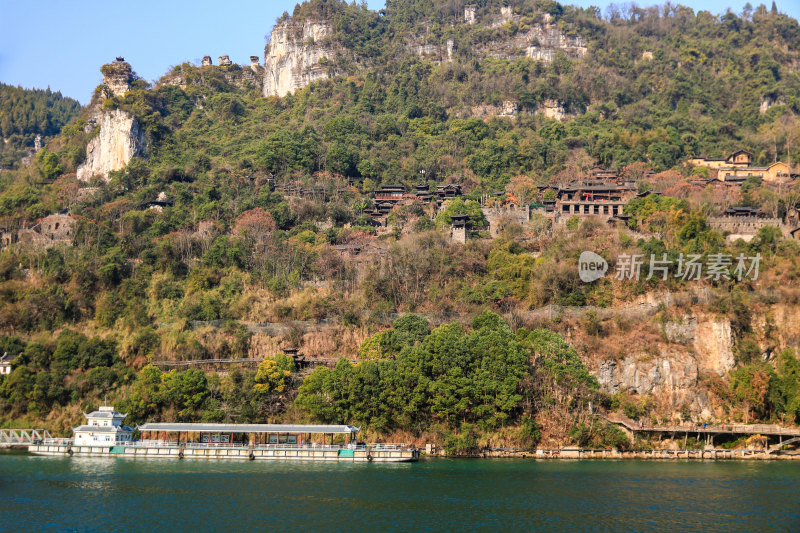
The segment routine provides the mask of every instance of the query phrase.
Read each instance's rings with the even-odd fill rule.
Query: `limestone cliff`
[[[110,64],[103,65],[100,70],[103,74],[103,87],[106,96],[122,96],[129,91],[134,78],[133,72],[130,64],[125,61],[123,57],[119,57]]]
[[[540,13],[533,17],[525,17],[514,13],[511,6],[502,7],[496,12],[476,18],[475,6],[467,6],[462,23],[456,23],[451,27],[459,31],[461,24],[477,26],[486,30],[508,25],[508,33],[497,29],[489,33],[477,31],[481,39],[464,30],[468,36],[459,45],[437,24],[423,22],[413,34],[391,37],[401,39],[407,53],[435,63],[456,61],[458,57],[471,59],[485,57],[512,60],[527,57],[538,61],[551,62],[559,52],[574,58],[582,58],[587,52],[587,41],[568,25],[561,27],[546,14]],[[347,48],[335,38],[332,22],[321,18],[290,18],[280,22],[273,28],[265,52],[263,96],[284,96],[306,86],[316,80],[328,78],[342,73],[342,69],[337,67],[337,56],[344,55],[360,67],[373,66],[373,58],[364,57]],[[548,109],[536,111],[543,114],[555,114],[557,119],[565,113]]]
[[[335,57],[337,50],[328,40],[333,31],[330,24],[324,21],[305,20],[296,22],[291,19],[275,26],[265,51],[264,77],[263,92],[264,96],[284,96],[306,86],[313,81],[329,77],[334,73],[329,67],[330,61]]]
[[[465,8],[464,21],[470,24],[478,24],[491,28],[506,27],[514,30],[513,35],[477,44],[473,50],[480,56],[490,56],[509,60],[521,57],[527,57],[538,61],[549,62],[553,61],[559,51],[573,58],[583,58],[587,51],[587,41],[577,34],[568,35],[548,13],[537,13],[533,17],[515,14],[512,6],[500,7],[499,12],[488,13],[480,19],[476,19],[474,11],[471,15]]]
[[[678,349],[660,351],[655,355],[644,353],[627,355],[623,360],[608,360],[603,362],[596,373],[597,378],[604,390],[612,394],[621,391],[637,394],[651,394],[658,399],[659,408],[671,414],[685,407],[703,417],[711,417],[712,413],[707,396],[698,389],[699,370],[697,361],[693,356]]]
[[[120,109],[105,110],[105,103],[117,101],[131,89],[131,85],[136,78],[129,64],[121,56],[111,63],[102,66],[103,83],[98,89],[91,105],[90,117],[87,122],[86,131],[95,134],[86,147],[86,161],[77,168],[77,178],[82,181],[87,181],[98,175],[107,181],[109,172],[121,169],[135,156],[144,156],[144,133],[138,121],[132,114]]]
[[[587,364],[605,392],[612,394],[623,392],[635,395],[648,395],[655,400],[655,411],[662,417],[673,420],[687,411],[697,419],[720,419],[726,416],[725,399],[718,396],[714,389],[729,379],[730,372],[736,367],[736,339],[730,318],[713,314],[702,308],[696,308],[680,317],[657,326],[658,321],[650,322],[643,333],[636,333],[640,338],[616,334],[604,339],[604,344],[612,346],[626,346],[623,350],[584,351]],[[753,314],[749,328],[751,337],[759,344],[761,358],[767,361],[775,359],[777,354],[787,348],[800,349],[800,306],[785,303],[774,303]],[[625,316],[624,309],[615,309],[608,316]],[[585,340],[576,339],[578,346]]]
[[[513,36],[488,41],[471,45],[467,53],[480,57],[492,57],[508,60],[512,60],[525,57],[546,63],[552,62],[560,51],[571,58],[583,58],[587,52],[587,41],[579,36],[569,36],[551,23],[537,23]],[[431,42],[429,34],[420,34],[406,37],[405,46],[407,51],[434,63],[448,62],[452,61],[456,52],[454,40],[450,39],[443,42]],[[513,23],[519,23],[519,17],[515,16]]]
[[[86,160],[77,170],[77,176],[79,180],[86,181],[97,175],[107,180],[109,172],[123,168],[134,156],[144,156],[144,134],[137,119],[132,115],[120,109],[115,110],[99,112],[90,122],[94,123],[94,127],[99,129],[96,136],[88,143],[86,150]]]
[[[735,366],[734,346],[735,340],[729,317],[709,314],[699,307],[690,312],[668,322],[648,321],[635,333],[617,333],[603,340],[606,346],[627,346],[621,350],[608,349],[603,352],[586,353],[588,365],[605,392],[612,394],[619,392],[651,396],[655,401],[656,411],[663,417],[674,419],[687,410],[694,416],[705,419],[723,416],[719,399],[708,387],[708,383],[727,380],[729,373]],[[783,314],[776,313],[776,322],[788,322]],[[616,316],[625,316],[624,309],[616,309]]]
[[[715,373],[720,376],[724,376],[735,367],[735,358],[733,352],[734,339],[732,334],[730,320],[726,318],[709,318],[698,322],[693,338],[694,349],[700,368],[709,373]]]

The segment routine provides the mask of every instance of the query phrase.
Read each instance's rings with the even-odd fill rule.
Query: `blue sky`
[[[216,64],[218,56],[228,54],[235,63],[248,64],[250,55],[257,55],[263,60],[264,36],[270,32],[275,20],[284,11],[291,12],[296,2],[288,0],[226,2],[203,0],[189,2],[165,0],[140,0],[133,2],[86,0],[37,0],[0,0],[0,82],[27,87],[50,88],[87,103],[95,86],[101,81],[100,66],[120,55],[125,57],[139,75],[150,81],[158,78],[172,66],[187,61],[198,63],[204,55],[210,55]],[[685,0],[677,2],[696,9],[722,13],[730,6],[738,14],[746,0]],[[777,0],[778,9],[796,18],[800,17],[800,0]],[[595,5],[606,7],[607,1],[577,0],[571,3],[584,6]],[[379,9],[384,6],[383,0],[367,0],[370,8]],[[643,6],[664,3],[643,1],[638,5]],[[772,0],[765,0],[765,4],[770,8]],[[754,6],[762,2],[750,0]]]

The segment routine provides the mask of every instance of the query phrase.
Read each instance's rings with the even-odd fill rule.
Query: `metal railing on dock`
[[[52,438],[51,434],[47,430],[41,429],[0,429],[0,447],[4,447],[21,446],[33,444],[44,441],[45,439]]]
[[[63,437],[65,438],[53,437],[42,439],[41,444],[48,445],[72,445],[75,439]]]

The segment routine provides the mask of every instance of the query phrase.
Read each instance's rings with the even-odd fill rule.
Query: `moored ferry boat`
[[[365,444],[357,441],[358,428],[350,425],[163,423],[147,423],[138,427],[141,437],[137,441],[132,438],[134,430],[121,424],[125,415],[114,411],[112,407],[105,407],[86,415],[88,423],[74,429],[74,439],[49,439],[29,446],[29,452],[38,455],[73,456],[107,456],[238,459],[368,462],[410,462],[419,459],[419,452],[415,447],[398,444]]]

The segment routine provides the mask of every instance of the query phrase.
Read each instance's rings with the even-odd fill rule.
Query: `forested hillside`
[[[0,139],[4,140],[0,148],[0,169],[15,166],[20,158],[27,154],[26,148],[33,148],[36,135],[40,135],[45,139],[59,133],[64,125],[77,116],[81,108],[79,102],[73,99],[63,97],[60,92],[52,92],[49,88],[45,90],[35,89],[26,89],[0,83]]]
[[[488,439],[531,447],[542,439],[586,445],[631,445],[619,431],[591,417],[589,404],[655,420],[795,420],[800,414],[796,327],[800,325],[798,244],[776,227],[765,227],[749,242],[728,239],[708,221],[731,206],[748,206],[785,221],[800,201],[797,179],[778,189],[756,178],[725,194],[694,182],[709,170],[685,164],[691,155],[722,157],[742,147],[753,153],[755,166],[800,159],[800,28],[795,20],[764,6],[718,16],[676,5],[599,12],[540,0],[476,2],[475,23],[464,23],[465,1],[393,0],[379,13],[346,2],[315,0],[300,5],[277,22],[327,21],[335,31],[321,42],[301,43],[336,51],[322,61],[328,75],[284,97],[264,97],[251,67],[177,65],[154,86],[133,76],[121,94],[101,85],[86,110],[43,90],[32,94],[53,100],[45,111],[17,89],[2,87],[19,102],[7,109],[0,95],[0,129],[23,147],[35,132],[51,138],[29,166],[0,173],[0,217],[8,235],[39,231],[42,217],[67,210],[73,221],[70,231],[38,246],[8,241],[0,254],[0,351],[23,354],[0,384],[1,421],[66,429],[104,395],[129,414],[131,423],[163,419],[229,421],[312,420],[361,424],[374,435],[436,440],[455,450],[473,450]],[[509,224],[492,239],[482,209],[516,199],[539,208],[539,188],[585,178],[595,165],[616,169],[640,197],[627,204],[623,227],[575,217],[561,225],[535,211],[525,224]],[[582,250],[596,250],[611,260],[621,254],[762,256],[759,279],[661,279],[580,281],[575,265]],[[135,118],[144,148],[121,169],[83,183],[75,177],[106,116]],[[434,193],[441,183],[459,184],[465,195],[441,207],[414,202],[394,208],[382,228],[370,217],[380,185],[399,184],[408,192],[421,181]],[[684,377],[619,385],[613,369],[660,363],[666,356],[674,368],[695,368]],[[538,28],[567,46],[551,46],[552,60],[529,56],[514,40]],[[264,360],[257,366],[178,368],[151,363],[245,358]],[[280,352],[294,346],[310,357],[350,359],[309,373]],[[448,239],[451,214],[468,213],[474,237],[460,245]],[[705,294],[636,314],[627,310],[664,294]],[[728,332],[722,340],[703,337],[710,330]]]

